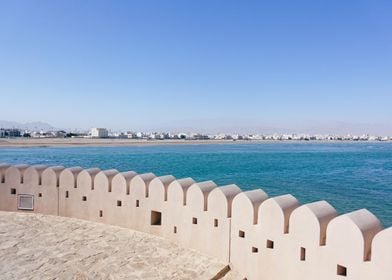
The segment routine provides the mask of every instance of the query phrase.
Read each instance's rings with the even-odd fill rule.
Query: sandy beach
[[[239,279],[230,272],[223,278],[214,278],[226,265],[212,258],[191,250],[180,247],[164,239],[158,237],[128,229],[69,218],[25,213],[0,212],[0,272],[1,278],[8,279],[204,279]]]
[[[8,147],[12,148],[19,147],[48,147],[93,146],[134,146],[157,145],[169,145],[173,144],[178,145],[184,144],[186,145],[217,144],[225,144],[248,143],[266,142],[264,141],[258,141],[240,140],[236,141],[230,140],[156,140],[134,139],[109,139],[111,138],[103,139],[81,138],[14,138],[8,139],[0,139],[0,147]]]

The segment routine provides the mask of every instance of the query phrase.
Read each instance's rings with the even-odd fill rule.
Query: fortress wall
[[[372,213],[363,209],[339,216],[334,208],[324,200],[302,205],[291,194],[271,198],[261,189],[243,192],[235,185],[218,187],[213,181],[197,182],[190,178],[177,179],[170,175],[158,177],[151,173],[139,174],[132,171],[120,173],[116,170],[83,169],[79,167],[65,168],[60,166],[56,167],[0,164],[0,211],[27,211],[18,209],[18,197],[23,194],[34,196],[34,206],[32,212],[78,218],[130,228],[164,237],[185,247],[195,249],[229,264],[246,279],[288,280],[297,279],[319,279],[392,280],[392,228],[383,229],[379,221]]]

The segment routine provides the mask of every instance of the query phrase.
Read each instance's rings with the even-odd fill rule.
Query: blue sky
[[[227,130],[235,131],[272,129],[303,130],[318,128],[333,130],[340,128],[392,133],[392,1],[331,0],[319,1],[58,1],[4,1],[0,2],[0,119],[24,122],[33,121],[44,121],[61,128],[87,128],[94,125],[120,129]]]

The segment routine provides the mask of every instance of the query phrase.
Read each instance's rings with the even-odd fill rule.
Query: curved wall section
[[[102,171],[96,168],[83,170],[79,167],[65,168],[61,166],[49,167],[41,165],[32,166],[0,164],[0,211],[26,211],[84,219],[133,229],[163,237],[186,247],[195,249],[229,264],[246,279],[287,280],[300,279],[310,280],[317,279],[388,280],[392,279],[392,228],[383,229],[379,221],[371,212],[363,209],[339,216],[334,208],[324,200],[301,206],[296,198],[291,195],[285,195],[271,198],[261,189],[243,192],[236,185],[218,186],[213,181],[197,182],[190,178],[178,179],[170,175],[158,177],[151,173],[141,174],[131,171],[121,173],[114,169]]]

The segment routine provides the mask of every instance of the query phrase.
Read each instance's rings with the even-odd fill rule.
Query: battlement
[[[229,264],[247,279],[266,279],[287,280],[300,279],[319,280],[342,279],[369,280],[392,280],[392,227],[384,229],[378,219],[366,209],[359,210],[339,216],[334,208],[326,200],[302,205],[290,194],[270,198],[262,189],[243,192],[237,185],[217,186],[213,181],[197,182],[190,178],[178,179],[170,175],[158,177],[152,173],[138,174],[132,171],[120,173],[116,170],[84,169],[77,167],[65,168],[61,166],[49,167],[41,165],[32,166],[0,164],[0,211],[28,211],[45,214],[72,217],[129,228],[163,237],[186,247],[195,249]]]

